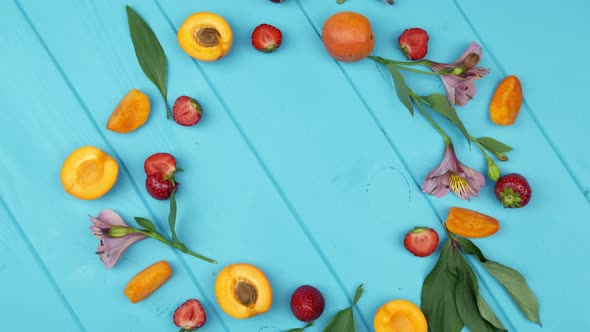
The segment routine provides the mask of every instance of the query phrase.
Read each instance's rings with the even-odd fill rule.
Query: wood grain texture
[[[279,5],[266,1],[134,1],[127,2],[150,24],[166,52],[169,65],[169,101],[182,94],[197,98],[204,108],[203,120],[194,128],[184,128],[164,119],[164,106],[155,87],[146,79],[136,61],[127,27],[124,1],[21,1],[0,3],[0,43],[13,46],[0,54],[7,65],[0,67],[0,140],[17,144],[0,144],[0,170],[3,174],[0,195],[23,231],[0,225],[0,237],[16,256],[7,261],[9,267],[8,284],[20,270],[13,262],[24,260],[32,280],[40,280],[37,292],[65,318],[51,321],[56,330],[121,331],[172,330],[171,315],[176,306],[192,296],[202,300],[209,317],[207,331],[277,331],[299,326],[287,307],[290,294],[298,286],[309,282],[322,290],[327,300],[326,312],[311,331],[320,331],[336,311],[347,306],[357,284],[365,283],[366,292],[359,304],[359,331],[371,331],[374,311],[386,301],[400,297],[419,304],[421,283],[436,258],[417,259],[403,249],[403,234],[416,224],[432,226],[442,233],[441,221],[452,204],[495,215],[502,223],[500,233],[476,242],[488,256],[521,271],[539,297],[544,330],[585,328],[585,282],[590,276],[590,270],[578,264],[590,246],[585,239],[590,227],[578,219],[590,214],[590,207],[579,187],[584,180],[581,170],[590,158],[575,155],[555,138],[553,146],[544,139],[565,133],[566,128],[549,117],[531,117],[537,103],[553,100],[540,85],[531,94],[530,109],[522,113],[513,129],[494,127],[486,116],[492,91],[503,75],[500,66],[517,65],[531,81],[540,62],[522,62],[514,56],[502,56],[495,48],[507,48],[492,29],[494,23],[481,20],[472,25],[489,33],[476,35],[455,2],[428,0],[426,4],[399,0],[393,8],[376,1],[350,0],[340,7],[333,1],[287,1]],[[429,58],[452,62],[473,39],[490,46],[499,61],[495,63],[485,49],[482,64],[493,72],[478,83],[479,92],[474,101],[459,110],[468,128],[478,135],[492,135],[516,147],[502,170],[526,173],[534,188],[532,204],[521,210],[503,210],[496,201],[488,183],[477,200],[467,203],[450,196],[438,200],[421,194],[419,186],[425,174],[439,162],[443,144],[420,115],[412,119],[395,97],[388,74],[369,60],[348,64],[335,62],[326,54],[318,34],[326,17],[339,10],[356,10],[370,18],[375,31],[377,55],[401,60],[394,40],[407,27],[420,26],[431,32]],[[114,208],[128,221],[134,216],[149,217],[164,231],[168,203],[153,200],[144,190],[143,160],[153,152],[171,152],[185,171],[180,174],[178,233],[188,246],[221,262],[215,267],[148,241],[136,244],[113,270],[106,271],[94,253],[98,241],[89,232],[87,214],[97,215],[102,208]],[[218,308],[213,292],[215,273],[225,265],[242,261],[256,264],[268,274],[276,297],[270,313],[245,321],[232,320]],[[75,200],[62,191],[58,176],[62,161],[73,149],[86,144],[98,146],[115,157],[121,167],[120,178],[112,191],[97,201]],[[177,44],[175,32],[187,15],[197,11],[213,11],[227,18],[234,32],[234,46],[227,57],[215,63],[198,63],[189,58]],[[133,87],[149,95],[153,111],[145,127],[123,136],[106,130],[105,123],[120,98]],[[138,271],[160,259],[169,260],[175,275],[162,289],[140,304],[130,305],[122,294],[123,285]],[[523,319],[497,283],[479,269],[484,297],[511,331],[534,331],[539,329]],[[270,23],[282,29],[285,41],[278,51],[270,55],[257,52],[250,45],[250,32],[260,23]],[[484,172],[485,161],[456,134],[452,136],[462,161]],[[436,79],[406,75],[409,84],[421,92],[443,91]],[[13,289],[7,300],[0,298],[0,310],[19,300]],[[46,275],[51,275],[63,298],[57,295]],[[110,308],[107,321],[98,308]],[[16,330],[18,321],[12,318],[7,326]],[[535,52],[551,55],[544,45]],[[567,302],[570,320],[563,322]],[[7,217],[0,207],[0,223]],[[474,18],[479,7],[471,6]],[[585,117],[572,109],[573,116]]]

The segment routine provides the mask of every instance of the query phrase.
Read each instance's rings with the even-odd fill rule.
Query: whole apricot
[[[193,14],[187,18],[178,30],[177,39],[182,49],[193,58],[203,61],[215,61],[224,57],[231,49],[233,38],[232,30],[226,20],[222,17],[214,13],[206,12],[199,12]]]
[[[264,273],[255,266],[248,264],[235,264],[225,267],[218,275],[215,284],[215,294],[220,307],[230,316],[239,319],[245,319],[265,312],[269,310],[272,304],[272,290],[269,282]]]
[[[337,60],[345,62],[351,62],[358,61],[365,58],[373,51],[374,45],[374,36],[371,25],[368,19],[364,16],[354,12],[346,11],[337,13],[328,18],[324,24],[322,31],[322,40],[326,49],[331,56]]]
[[[90,146],[85,146],[73,151],[64,162],[60,173],[62,185],[66,192],[78,198],[87,200],[99,198],[111,189],[116,181],[118,173],[118,166],[116,161],[109,155],[96,147]]]

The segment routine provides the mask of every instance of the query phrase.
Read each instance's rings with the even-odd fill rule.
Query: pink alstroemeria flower
[[[443,159],[440,165],[438,166],[427,175],[423,183],[422,188],[423,192],[433,195],[438,198],[447,195],[451,190],[459,197],[469,201],[471,196],[477,197],[479,192],[485,183],[485,179],[482,174],[462,164],[457,158],[452,144],[448,144],[445,149]]]
[[[97,218],[89,216],[92,223],[91,232],[101,241],[97,249],[97,253],[107,269],[113,267],[121,256],[126,250],[130,246],[135,243],[146,238],[144,234],[134,233],[135,229],[129,227],[115,211],[111,210],[102,210]],[[114,237],[108,234],[114,227],[117,231],[117,235]]]
[[[450,64],[445,64],[433,62],[429,63],[430,68],[436,72],[443,69],[453,70],[451,74],[439,75],[445,87],[447,98],[452,105],[458,105],[462,106],[468,103],[475,96],[476,92],[475,80],[483,78],[489,71],[488,69],[475,67],[480,61],[482,54],[482,48],[476,42],[472,42],[467,49],[458,60]]]

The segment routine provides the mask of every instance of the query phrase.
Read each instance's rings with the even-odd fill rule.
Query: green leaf
[[[477,302],[477,298],[479,294],[477,277],[469,264],[459,251],[455,251],[455,258],[457,262],[459,277],[459,281],[456,287],[456,300],[457,310],[466,327],[471,331],[493,332],[500,331],[505,331],[505,329],[498,329],[484,318],[480,313]]]
[[[356,332],[356,330],[353,312],[354,305],[358,302],[363,292],[363,285],[361,284],[357,289],[356,293],[351,306],[338,312],[323,331],[326,332]]]
[[[149,26],[130,6],[126,6],[126,10],[127,14],[130,33],[137,59],[144,73],[153,84],[158,88],[166,106],[166,115],[168,119],[170,117],[167,99],[167,90],[166,86],[167,78],[167,61],[164,51],[155,34]]]
[[[502,323],[488,305],[480,294],[477,294],[477,306],[481,316],[492,325],[501,330],[506,330]]]
[[[527,319],[540,325],[539,308],[538,300],[532,291],[528,286],[523,276],[518,271],[493,261],[488,261],[482,264],[504,287],[510,295],[513,300]]]
[[[134,218],[138,225],[139,225],[145,229],[149,230],[150,231],[158,233],[157,232],[157,230],[155,226],[152,222],[147,219],[140,217],[136,217]]]
[[[406,83],[404,78],[399,70],[392,64],[386,64],[386,68],[387,67],[392,77],[397,95],[399,99],[405,106],[413,117],[414,111],[412,101],[410,97],[409,89]]]
[[[464,325],[457,310],[455,298],[455,289],[458,282],[457,265],[454,256],[450,238],[443,244],[439,258],[433,269],[425,279],[422,287],[421,302],[421,307],[427,319],[429,327],[433,331],[460,332]]]
[[[461,132],[467,140],[470,145],[470,136],[461,120],[460,119],[456,111],[445,96],[439,93],[435,93],[423,98],[428,102],[428,105],[436,112],[442,115],[455,125]]]
[[[302,332],[306,329],[314,325],[314,324],[313,320],[312,322],[308,322],[303,328],[296,328],[284,331],[285,332]]]
[[[355,326],[352,306],[337,313],[336,315],[323,331],[326,332],[356,332],[356,328]]]
[[[175,197],[175,193],[173,190],[170,197],[170,208],[168,222],[169,222],[169,226],[172,236],[172,242],[176,244],[177,243],[179,242],[177,236],[175,229],[177,210],[177,206]]]
[[[483,254],[479,248],[470,240],[466,238],[455,236],[455,240],[457,241],[461,248],[466,254],[474,256],[482,263],[484,263],[488,261]]]
[[[493,138],[489,137],[479,137],[481,138],[477,138],[477,141],[485,148],[489,151],[495,154],[498,153],[505,153],[510,151],[514,149],[513,148]]]

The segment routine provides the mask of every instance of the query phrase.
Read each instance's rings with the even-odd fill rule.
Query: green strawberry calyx
[[[522,198],[520,197],[520,193],[514,191],[513,188],[507,188],[501,192],[500,193],[500,199],[505,208],[518,208],[522,207],[521,202],[522,202]]]

